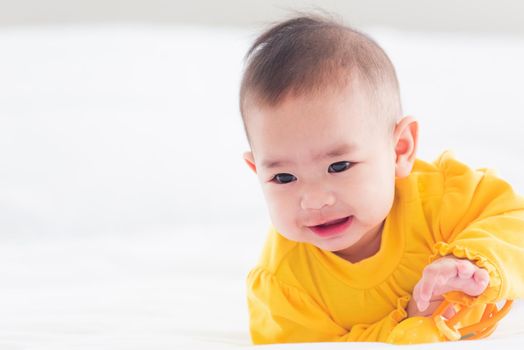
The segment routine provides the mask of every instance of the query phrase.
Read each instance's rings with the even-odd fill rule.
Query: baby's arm
[[[479,267],[472,262],[466,259],[459,259],[453,256],[446,256],[436,260],[424,269],[422,277],[416,285],[407,309],[409,317],[416,316],[429,316],[443,299],[442,294],[452,291],[460,291],[472,296],[478,296],[485,290],[489,283],[489,274],[486,270]],[[451,308],[446,316],[451,316],[453,312]]]
[[[458,259],[463,259],[488,272],[489,278],[487,287],[478,296],[470,297],[466,294],[462,300],[466,302],[490,303],[524,297],[524,197],[518,195],[509,184],[489,169],[474,170],[455,160],[447,152],[435,163],[442,171],[442,197],[435,196],[436,201],[429,206],[428,221],[434,241],[430,261],[452,256]]]

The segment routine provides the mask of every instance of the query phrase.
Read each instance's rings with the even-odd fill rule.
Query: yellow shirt
[[[489,302],[524,297],[524,198],[517,196],[509,184],[497,177],[488,169],[473,170],[454,159],[450,152],[445,152],[433,164],[417,160],[409,177],[396,180],[394,205],[385,220],[380,249],[375,255],[355,263],[349,262],[328,251],[324,251],[310,244],[294,242],[287,239],[271,228],[259,264],[248,274],[247,283],[251,338],[254,344],[294,342],[349,341],[385,341],[391,330],[408,315],[405,310],[415,285],[420,278],[424,267],[438,257],[452,254],[459,258],[467,258],[490,273],[490,285],[474,302]]]

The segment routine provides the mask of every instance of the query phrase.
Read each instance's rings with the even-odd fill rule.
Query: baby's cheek
[[[352,207],[356,209],[356,213],[362,221],[371,222],[376,222],[384,219],[388,215],[391,208],[391,198],[383,193],[372,190],[366,191],[365,187],[354,192],[351,202],[349,202]]]
[[[300,228],[299,223],[299,218],[296,213],[296,210],[293,210],[287,203],[280,201],[276,202],[272,202],[272,205],[270,205],[269,209],[271,221],[274,227],[283,235],[287,238],[293,240],[299,240],[300,235],[298,229]]]

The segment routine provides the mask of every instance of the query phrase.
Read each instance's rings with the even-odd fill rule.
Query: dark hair
[[[324,16],[306,15],[287,20],[271,27],[257,38],[245,56],[246,63],[240,87],[240,109],[247,137],[249,138],[246,126],[246,105],[250,103],[275,106],[289,94],[296,96],[311,93],[319,93],[330,87],[342,87],[353,79],[358,79],[365,84],[372,99],[371,103],[380,108],[381,120],[387,122],[390,128],[401,114],[400,95],[395,69],[387,55],[375,41],[368,36],[358,31]]]

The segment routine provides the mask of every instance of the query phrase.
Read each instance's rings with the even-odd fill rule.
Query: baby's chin
[[[353,232],[347,232],[347,231],[337,235],[325,237],[321,237],[315,234],[312,230],[304,226],[304,228],[291,231],[278,231],[289,240],[301,243],[308,243],[322,250],[333,252],[342,251],[352,246],[358,242],[361,237]]]
[[[354,234],[356,233],[349,231],[351,232],[344,232],[340,234],[329,237],[320,237],[311,232],[309,232],[301,237],[298,241],[311,244],[322,250],[333,252],[344,250],[351,247],[359,241],[359,237]]]
[[[340,236],[328,238],[329,239],[317,240],[311,243],[320,249],[327,251],[334,252],[332,253],[343,251],[351,247],[359,241],[353,237],[347,237],[347,234]]]

